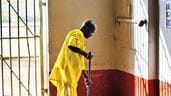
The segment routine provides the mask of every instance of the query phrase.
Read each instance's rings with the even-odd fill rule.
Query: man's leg
[[[77,96],[77,88],[75,87],[76,88],[73,87],[69,84],[65,84],[65,94],[64,92],[65,96]]]
[[[57,91],[57,96],[70,96],[68,94],[68,90],[66,84],[60,84],[59,86],[58,84]]]
[[[62,93],[63,95],[63,90],[62,85],[64,84],[61,84],[57,86],[57,96],[63,96]]]
[[[57,96],[77,96],[77,88],[71,87],[71,85],[69,84],[62,84],[58,86],[57,89]]]
[[[77,96],[77,87],[71,87],[71,93],[72,95],[70,96]]]

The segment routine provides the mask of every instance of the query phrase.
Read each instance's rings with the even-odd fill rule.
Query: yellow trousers
[[[77,88],[72,87],[70,84],[62,84],[58,86],[57,87],[57,96],[77,96]]]

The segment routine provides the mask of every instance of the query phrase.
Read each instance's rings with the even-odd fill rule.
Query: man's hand
[[[86,86],[90,86],[92,83],[92,81],[87,78],[84,79],[85,83]]]
[[[92,81],[88,78],[88,75],[86,70],[81,71],[83,72],[84,80],[86,86],[87,86],[91,85]]]
[[[92,59],[93,57],[94,56],[90,53],[92,52],[88,52],[86,58],[88,59]]]

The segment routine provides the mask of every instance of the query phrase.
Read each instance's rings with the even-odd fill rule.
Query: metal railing
[[[38,10],[39,8],[39,1],[37,0],[18,0],[14,1],[10,0],[0,0],[0,47],[1,45],[0,53],[1,67],[0,65],[1,73],[1,79],[0,90],[1,88],[0,94],[3,96],[9,95],[12,96],[25,96],[27,92],[27,96],[38,96],[41,92],[38,93],[40,82],[40,74],[39,53],[39,46],[40,34],[39,25],[40,27],[39,20]],[[8,15],[8,16],[4,17],[4,15],[7,11]],[[6,83],[9,79],[11,83]],[[29,21],[29,20],[31,16],[32,21]],[[6,21],[3,19],[6,18]],[[11,25],[14,24],[15,22],[15,25]],[[14,86],[17,85],[18,83],[18,86]],[[16,20],[17,22],[14,21]],[[22,58],[24,57],[25,59]]]
[[[4,61],[4,64],[6,64],[8,68],[9,68],[11,72],[10,71],[11,78],[11,82],[12,84],[12,75],[14,75],[17,79],[23,88],[27,91],[29,96],[32,96],[29,90],[20,79],[18,75],[14,72],[12,68],[11,63],[10,64],[11,65],[8,64],[6,60],[1,56],[3,55],[0,55],[0,58],[3,63]],[[13,91],[13,86],[11,85],[11,90],[12,88],[11,92],[11,96],[13,96],[13,92],[12,89]],[[11,62],[11,60],[9,61]],[[4,92],[3,93],[4,95]]]

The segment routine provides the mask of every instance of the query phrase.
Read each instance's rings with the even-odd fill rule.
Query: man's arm
[[[92,59],[93,57],[93,56],[90,52],[88,53],[82,50],[81,49],[74,46],[70,46],[72,45],[68,46],[68,48],[74,52],[75,52],[82,55],[86,58],[88,59]]]
[[[92,59],[93,55],[92,56],[90,52],[88,53],[84,51],[79,48],[72,46],[68,46],[68,48],[74,52],[75,52],[82,55],[88,59]],[[85,83],[86,85],[90,85],[91,84],[91,80],[88,79],[88,74],[86,70],[82,70],[83,75],[85,79]]]
[[[85,57],[87,57],[88,53],[84,51],[79,48],[72,46],[68,46],[68,48],[74,52],[78,53],[84,56]]]
[[[82,70],[82,71],[84,78],[88,79],[88,74],[86,70]]]

